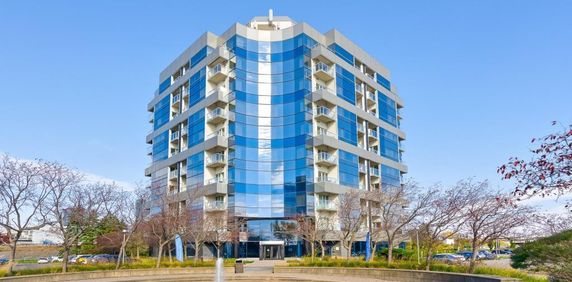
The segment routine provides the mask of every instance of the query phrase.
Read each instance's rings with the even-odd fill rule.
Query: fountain
[[[224,266],[224,262],[223,258],[217,258],[216,262],[215,281],[216,282],[223,282],[224,278],[223,279]]]

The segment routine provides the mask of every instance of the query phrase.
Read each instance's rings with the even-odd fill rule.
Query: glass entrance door
[[[282,245],[262,245],[261,248],[261,254],[260,259],[263,260],[280,260],[284,259],[284,255],[283,249],[284,251],[284,246]]]

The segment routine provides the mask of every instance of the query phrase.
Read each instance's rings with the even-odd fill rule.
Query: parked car
[[[432,257],[434,261],[441,262],[449,264],[460,264],[466,261],[464,256],[455,254],[444,253],[442,254],[437,254]]]
[[[468,260],[472,257],[473,253],[472,251],[464,250],[466,251],[461,251],[457,252],[457,255],[459,255],[463,256],[466,260]],[[480,253],[477,253],[477,259],[484,259],[485,257],[486,256]]]
[[[37,263],[40,264],[46,264],[50,262],[48,258],[46,257],[40,257],[39,259],[38,257]]]
[[[92,257],[92,255],[77,255],[70,257],[68,261],[70,262],[68,263],[80,264],[78,263],[84,264],[88,263],[87,262],[86,259],[88,259]],[[83,260],[83,263],[82,262]]]
[[[500,249],[502,250],[498,250],[498,255],[499,254],[504,255],[510,255],[514,254],[512,252],[512,250],[508,249]],[[493,253],[497,253],[496,251],[493,251]]]
[[[56,262],[63,262],[63,258],[58,256],[52,256],[48,257],[48,258],[51,263]]]
[[[481,259],[493,260],[491,259],[496,259],[497,256],[489,251],[487,250],[479,250],[478,255],[480,255],[484,258]]]
[[[89,259],[89,263],[95,264],[100,263],[115,263],[117,260],[118,255],[102,254],[97,254],[99,255],[95,255]]]
[[[3,265],[8,263],[9,261],[9,259],[5,258],[0,258],[0,265]]]

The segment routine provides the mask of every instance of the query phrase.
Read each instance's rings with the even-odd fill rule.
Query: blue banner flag
[[[371,243],[370,234],[371,233],[367,232],[366,237],[366,261],[369,261],[371,258]]]
[[[181,262],[183,261],[183,248],[182,241],[181,237],[177,234],[175,238],[176,259]]]

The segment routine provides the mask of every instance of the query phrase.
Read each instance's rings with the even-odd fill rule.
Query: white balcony
[[[214,110],[210,111],[207,115],[207,122],[213,124],[217,124],[226,120],[226,112],[224,109],[220,108],[215,108]]]
[[[209,81],[215,83],[219,83],[225,80],[228,76],[228,68],[222,64],[218,64],[213,67],[209,69]]]
[[[327,87],[321,84],[316,84],[316,91],[325,90],[327,90]]]
[[[336,117],[334,112],[328,108],[323,106],[320,106],[316,108],[315,119],[319,121],[326,122],[326,123],[329,122],[335,121],[335,119]]]
[[[377,148],[373,147],[371,147],[370,146],[369,151],[375,154],[378,154],[378,152]]]
[[[213,168],[220,167],[224,166],[226,164],[225,160],[224,153],[216,153],[208,157],[207,158],[206,163],[207,167]]]
[[[184,136],[188,134],[188,125],[186,125],[182,127],[181,132],[181,136]]]
[[[152,146],[148,146],[147,149],[147,155],[151,156],[153,152],[153,146],[151,145]]]
[[[363,85],[359,84],[357,84],[356,83],[355,88],[356,93],[362,94],[364,93],[364,89]]]
[[[317,211],[328,212],[336,212],[338,209],[336,205],[333,202],[329,201],[318,201],[320,202],[316,203],[315,208]]]
[[[181,95],[179,94],[177,94],[173,96],[172,99],[172,106],[173,106],[177,105],[180,101],[181,99]]]
[[[154,112],[150,112],[148,116],[148,119],[149,123],[154,123]]]
[[[369,136],[371,140],[372,139],[377,140],[378,138],[378,132],[376,130],[372,129],[368,129],[368,138]]]
[[[179,174],[178,175],[178,170],[173,170],[171,171],[170,171],[169,175],[169,179],[174,179],[178,178]]]
[[[337,165],[337,160],[336,156],[326,152],[319,152],[316,157],[316,164],[322,165],[324,166],[328,166],[328,167]]]
[[[210,212],[217,212],[224,211],[226,210],[226,206],[224,202],[225,201],[208,201],[205,205],[205,211]]]
[[[320,177],[316,178],[316,183],[330,183],[337,184],[338,182],[336,178],[334,178],[326,176],[318,176]]]
[[[371,92],[372,91],[367,91],[366,94],[368,106],[371,106],[375,104],[376,102],[376,97],[375,93]]]
[[[370,176],[378,177],[380,176],[380,172],[378,168],[374,167],[370,167]]]
[[[359,172],[365,174],[366,172],[366,167],[365,165],[360,163],[358,167],[359,168]]]
[[[363,124],[359,123],[358,122],[357,127],[358,133],[360,133],[364,134],[365,132],[365,128]]]
[[[319,79],[324,81],[328,81],[332,80],[335,76],[335,74],[333,68],[322,62],[316,62],[314,70],[315,70],[314,75]]]
[[[220,184],[226,183],[226,179],[223,177],[215,177],[217,178],[212,178],[206,181],[205,185],[215,184],[219,183]]]
[[[171,142],[179,140],[180,136],[180,132],[178,131],[173,132],[171,134],[171,139],[170,137]]]

